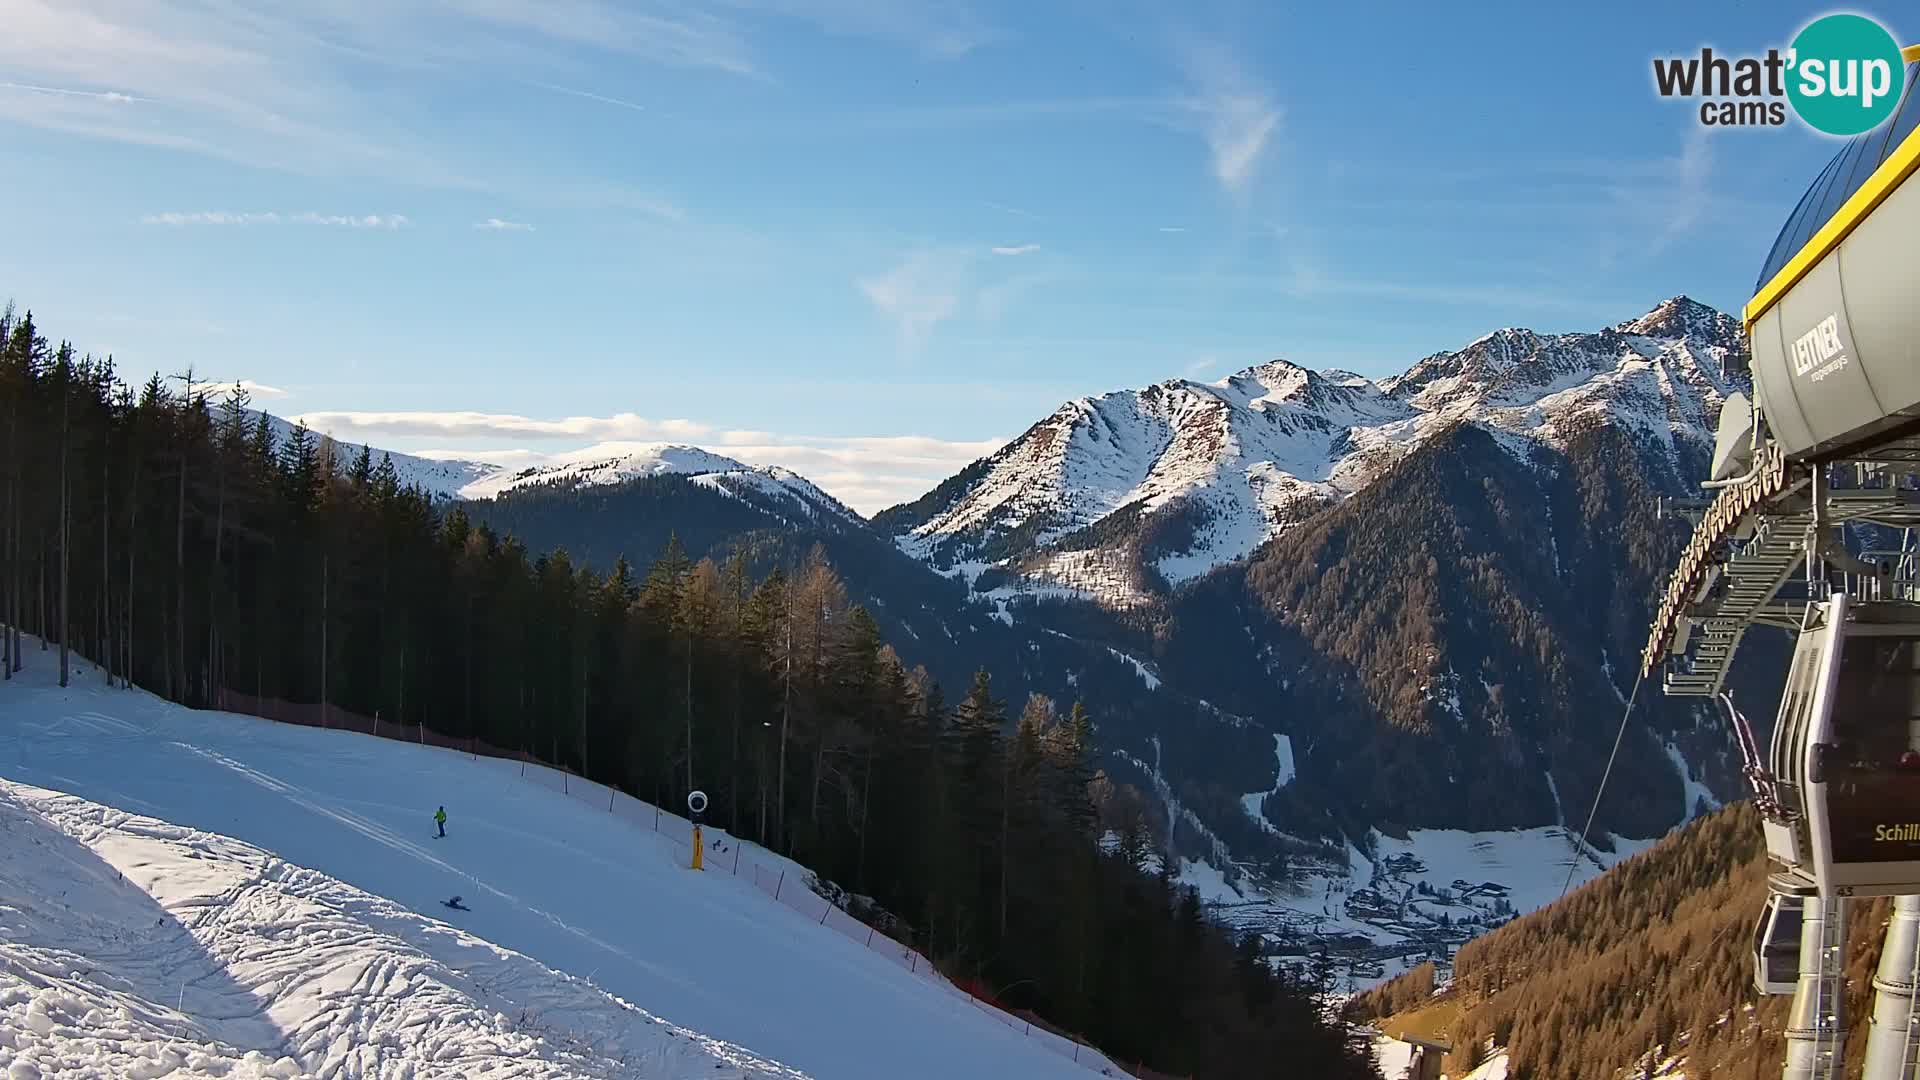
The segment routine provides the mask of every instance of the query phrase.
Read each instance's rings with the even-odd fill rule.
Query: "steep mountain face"
[[[945,568],[993,562],[1016,568],[1017,576],[1123,601],[1140,588],[1137,573],[1115,587],[1102,574],[1115,541],[1143,538],[1154,518],[1185,517],[1187,534],[1164,539],[1132,570],[1176,583],[1219,563],[1246,556],[1282,522],[1297,520],[1362,480],[1339,452],[1344,432],[1407,420],[1413,411],[1368,383],[1343,385],[1284,361],[1274,361],[1207,386],[1176,379],[1155,386],[1069,402],[987,461],[976,477],[876,519],[876,525],[898,531],[903,549]]]
[[[1673,460],[1711,442],[1711,424],[1726,393],[1745,385],[1745,345],[1734,319],[1678,296],[1636,319],[1592,333],[1549,335],[1514,329],[1497,331],[1463,348],[1423,358],[1403,374],[1375,384],[1346,372],[1315,372],[1278,360],[1207,385],[1181,380],[1069,402],[1013,442],[917,501],[875,517],[906,551],[947,573],[962,574],[980,590],[1082,596],[1112,607],[1139,607],[1301,525],[1319,511],[1368,487],[1402,457],[1462,423],[1481,428],[1523,461],[1538,447],[1560,448],[1594,421],[1618,427]]]
[[[1494,434],[1465,423],[1429,440],[1364,491],[1276,540],[1247,562],[1221,570],[1172,599],[1159,658],[1170,686],[1211,685],[1211,699],[1289,734],[1299,778],[1264,804],[1267,820],[1295,832],[1332,817],[1347,832],[1375,823],[1476,829],[1584,823],[1629,695],[1651,600],[1689,526],[1655,515],[1655,495],[1673,490],[1695,455],[1674,464],[1619,427],[1597,423],[1521,460]],[[1737,789],[1728,740],[1714,712],[1643,688],[1601,807],[1598,828],[1628,836],[1651,837]],[[1778,691],[1765,668],[1780,644],[1756,633],[1736,670],[1735,689],[1758,719]]]
[[[1746,344],[1734,319],[1680,296],[1637,318],[1588,334],[1501,330],[1379,382],[1274,362],[1208,385],[1180,381],[1068,403],[1013,443],[920,500],[876,518],[904,550],[970,583],[975,594],[1013,617],[1114,645],[1152,669],[1161,689],[1192,694],[1217,713],[1288,739],[1290,779],[1230,791],[1247,763],[1205,759],[1193,744],[1217,745],[1210,722],[1132,732],[1125,762],[1220,837],[1251,817],[1258,836],[1228,844],[1236,862],[1296,839],[1363,835],[1371,827],[1491,829],[1584,823],[1629,695],[1651,602],[1690,526],[1655,513],[1658,497],[1697,492],[1721,401],[1748,385]],[[1641,695],[1595,824],[1597,833],[1652,837],[1739,791],[1719,717],[1696,704],[1668,701],[1651,688]],[[1778,691],[1765,671],[1779,645],[1756,633],[1733,683],[1754,716],[1765,718]]]

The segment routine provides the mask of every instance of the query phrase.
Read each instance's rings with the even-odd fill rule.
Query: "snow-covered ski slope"
[[[0,780],[0,1076],[154,1078],[176,1076],[281,1077],[647,1077],[725,1080],[805,1077],[735,1048],[668,1024],[583,981],[237,840],[116,810],[77,797]]]
[[[1084,1080],[1109,1065],[1066,1042],[979,1007],[879,936],[870,948],[827,902],[792,886],[801,869],[747,844],[708,852],[708,872],[692,872],[671,815],[654,831],[652,809],[572,781],[563,795],[557,774],[426,746],[181,708],[141,692],[110,689],[90,668],[78,667],[74,688],[58,689],[44,653],[15,681],[0,685],[0,777],[260,848],[295,868],[311,869],[364,892],[367,911],[385,897],[395,919],[413,912],[471,935],[455,952],[482,956],[490,943],[577,978],[618,998],[669,1022],[765,1057],[727,1050],[765,1070],[774,1062],[824,1080],[1016,1078]],[[326,1008],[359,1010],[351,984],[331,989]],[[406,947],[436,957],[424,920]],[[434,837],[432,811],[444,803],[449,815],[446,839]],[[581,1039],[603,1039],[616,1020],[601,1015]],[[412,1077],[489,1075],[455,1068],[416,1070]],[[460,894],[471,912],[450,912],[439,901]],[[498,1076],[601,1075],[583,1068],[578,1074],[501,1071]],[[633,1071],[611,1075],[675,1077],[671,1071]],[[152,883],[149,905],[173,887]],[[351,1036],[322,1055],[350,1053]],[[194,886],[178,886],[192,907]],[[300,1067],[323,1069],[325,1056]]]

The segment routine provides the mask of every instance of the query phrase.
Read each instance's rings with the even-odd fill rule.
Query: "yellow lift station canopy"
[[[1920,163],[1920,90],[1920,47],[1910,47],[1903,100],[1889,121],[1848,141],[1808,189],[1776,239],[1744,316],[1752,344],[1755,393],[1771,434],[1790,459],[1820,458],[1866,447],[1910,425],[1920,425],[1920,257],[1920,186],[1905,183]]]

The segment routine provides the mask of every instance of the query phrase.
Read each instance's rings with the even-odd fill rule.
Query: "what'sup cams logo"
[[[1660,97],[1698,99],[1701,124],[1722,127],[1783,126],[1790,108],[1805,124],[1827,135],[1847,137],[1874,129],[1892,114],[1902,95],[1906,72],[1900,44],[1884,26],[1864,16],[1844,13],[1822,16],[1802,29],[1786,50],[1769,49],[1764,56],[1726,57],[1704,47],[1698,55],[1653,59],[1654,82]]]

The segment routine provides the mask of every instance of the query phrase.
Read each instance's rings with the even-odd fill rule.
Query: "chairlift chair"
[[[1792,881],[1815,886],[1822,896],[1872,896],[1920,893],[1920,605],[1909,602],[1857,602],[1838,592],[1827,601],[1810,605],[1802,625],[1771,743],[1771,776],[1780,811],[1765,822],[1768,853]]]
[[[1763,995],[1786,995],[1795,992],[1800,969],[1801,939],[1805,899],[1812,889],[1791,879],[1776,877],[1769,879],[1769,894],[1754,931],[1754,982],[1756,990]]]

